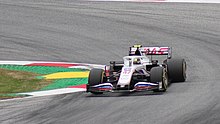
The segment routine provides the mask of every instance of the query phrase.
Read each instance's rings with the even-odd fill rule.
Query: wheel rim
[[[183,73],[182,71],[184,80],[186,79],[186,62],[184,60],[183,67]]]
[[[101,77],[101,82],[99,83],[103,83],[103,78],[104,72],[102,72]]]
[[[168,85],[167,73],[166,73],[164,69],[163,74],[163,86],[164,90],[166,90]]]

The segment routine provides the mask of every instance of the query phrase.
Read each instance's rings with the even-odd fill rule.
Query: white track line
[[[61,88],[63,89],[59,89],[44,91],[29,92],[25,93],[17,93],[19,94],[26,95],[30,95],[30,96],[18,98],[6,99],[0,100],[0,102],[4,102],[16,100],[26,99],[38,97],[47,96],[57,95],[64,94],[79,92],[83,92],[87,90],[83,88]]]
[[[89,70],[93,68],[98,68],[105,69],[105,65],[94,64],[82,63],[76,63],[62,62],[55,62],[41,61],[0,61],[0,65],[4,64],[13,65],[26,65],[34,63],[40,63],[38,64],[47,63],[57,63],[72,64],[77,64],[81,66],[71,66],[68,68],[78,68],[85,69],[89,69]]]
[[[183,3],[220,3],[220,0],[89,0],[87,1],[92,1],[107,2],[168,2]]]
[[[189,3],[220,3],[220,0],[167,0],[164,2],[176,2]]]
[[[18,93],[24,95],[29,95],[37,97],[38,96],[44,96],[55,95],[64,94],[78,92],[86,91],[86,89],[82,88],[60,88],[62,89],[58,89],[43,91],[30,92],[24,93]]]

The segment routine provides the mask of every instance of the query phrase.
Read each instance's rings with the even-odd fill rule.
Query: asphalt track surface
[[[169,87],[167,92],[163,94],[154,95],[150,93],[138,93],[128,94],[120,93],[108,94],[97,96],[85,93],[77,93],[6,101],[0,101],[0,124],[6,124],[11,123],[22,124],[26,123],[31,124],[46,123],[61,124],[126,124],[196,124],[220,124],[220,75],[220,4],[159,3],[134,3],[112,2],[89,2],[65,0],[61,1],[55,0],[21,0],[17,1],[9,0],[0,0],[0,60],[32,60],[55,61],[78,62],[88,63],[105,64],[110,60],[121,60],[121,57],[127,54],[129,46],[138,43],[145,45],[152,45],[173,46],[173,57],[182,57],[186,59],[188,66],[188,78],[186,82],[173,84]]]

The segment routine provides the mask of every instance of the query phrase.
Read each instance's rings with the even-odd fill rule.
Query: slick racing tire
[[[159,88],[152,91],[157,92],[165,92],[167,90],[168,84],[168,78],[167,73],[165,68],[161,67],[153,67],[150,71],[150,78],[151,82],[162,82],[162,87],[160,90]]]
[[[171,83],[172,82],[185,82],[186,78],[186,63],[184,59],[170,59],[167,61],[168,77]]]
[[[103,83],[104,75],[104,70],[102,69],[98,69],[94,68],[91,70],[90,71],[88,79],[87,91],[88,91],[94,94],[104,94],[102,92],[98,92],[92,91],[89,90],[90,87],[96,85]]]

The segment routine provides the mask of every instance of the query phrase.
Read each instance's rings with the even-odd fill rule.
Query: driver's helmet
[[[141,64],[141,62],[140,58],[135,58],[133,62],[133,64]]]

